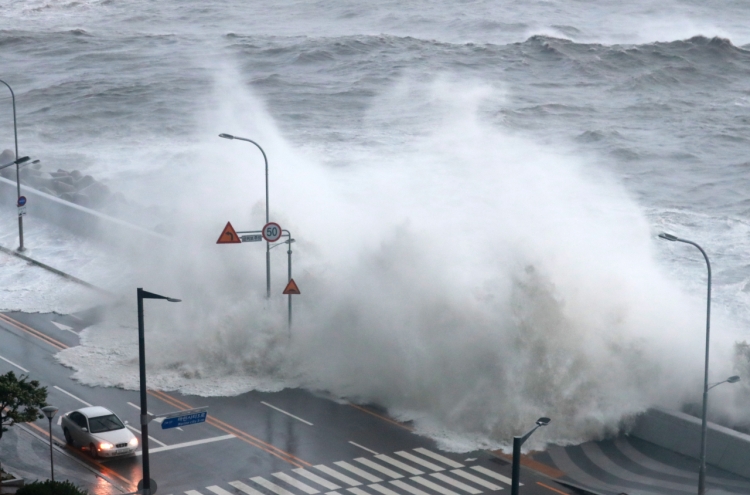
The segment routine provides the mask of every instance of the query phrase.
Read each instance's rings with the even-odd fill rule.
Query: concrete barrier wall
[[[21,184],[21,194],[27,197],[27,219],[39,218],[77,233],[109,242],[124,242],[132,239],[135,234],[146,238],[168,240],[168,237],[155,232],[67,201],[26,186]],[[16,182],[0,177],[0,202],[3,206],[3,211],[16,210],[17,191]]]
[[[639,416],[633,429],[630,433],[634,437],[642,439],[668,449],[696,459],[700,459],[701,420],[685,413],[657,408],[654,408]],[[707,430],[706,442],[706,463],[750,479],[750,435],[743,434],[728,428],[709,422]]]

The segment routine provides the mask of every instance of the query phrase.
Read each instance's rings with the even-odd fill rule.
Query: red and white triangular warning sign
[[[295,294],[300,294],[300,291],[297,285],[293,279],[291,279],[287,285],[283,292],[284,295]]]
[[[217,241],[217,244],[232,243],[242,243],[238,236],[235,230],[232,226],[230,222],[228,222],[224,229]]]

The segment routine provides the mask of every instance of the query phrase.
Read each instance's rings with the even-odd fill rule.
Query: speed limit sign
[[[262,235],[264,239],[268,242],[274,242],[278,240],[282,235],[282,230],[279,224],[274,222],[270,222],[265,225],[262,230]]]

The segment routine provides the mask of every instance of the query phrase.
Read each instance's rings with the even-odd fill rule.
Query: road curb
[[[106,295],[113,297],[116,295],[111,292],[96,286],[74,276],[57,269],[39,261],[28,257],[16,251],[0,246],[0,251],[19,258],[32,264],[42,268],[60,276],[64,278]]]

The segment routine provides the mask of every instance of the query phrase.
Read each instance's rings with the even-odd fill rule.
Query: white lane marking
[[[443,456],[424,448],[417,448],[413,450],[424,455],[432,458],[436,460],[453,468],[461,468],[465,466],[448,458]]]
[[[150,435],[149,434],[148,438],[153,441],[165,447],[168,445],[164,443],[155,438]],[[128,428],[136,432],[141,435],[143,435],[141,431],[135,428],[130,425],[124,425]],[[149,449],[149,453],[150,452],[154,451],[151,449]]]
[[[325,479],[320,477],[313,473],[302,468],[292,469],[292,471],[320,485],[329,490],[333,490],[340,489],[341,487]]]
[[[355,474],[356,475],[369,481],[372,483],[382,482],[383,480],[363,470],[344,461],[337,461],[339,462],[334,462],[334,464]]]
[[[233,495],[232,493],[218,486],[213,485],[215,486],[210,486],[206,487],[206,489],[211,491],[217,495]]]
[[[228,484],[245,493],[248,495],[264,495],[264,494],[249,486],[242,482],[238,481],[232,481],[228,483]]]
[[[366,492],[358,488],[349,488],[346,490],[356,495],[371,495]]]
[[[93,406],[89,403],[72,394],[57,386],[54,386],[54,388],[63,393],[66,394],[71,397],[86,405],[90,407],[92,407]]]
[[[481,491],[474,488],[459,481],[449,477],[441,473],[432,473],[431,476],[455,487],[471,494],[472,495],[477,495],[481,493]]]
[[[322,464],[314,466],[317,469],[351,486],[360,486],[361,483]]]
[[[61,414],[59,415],[58,416],[57,425],[60,426],[61,424],[61,420],[63,415]]]
[[[497,485],[496,485],[474,475],[461,470],[456,469],[451,472],[468,480],[474,483],[494,491],[500,490],[503,488]]]
[[[167,446],[153,449],[149,449],[149,454],[154,453],[171,450],[193,446],[208,443],[236,438],[236,436],[231,434],[221,436],[187,442],[182,443],[178,444],[174,444]],[[137,451],[135,455],[141,455],[141,451]]]
[[[443,495],[459,495],[453,491],[436,484],[428,480],[421,477],[413,477],[410,479]]]
[[[386,455],[382,454],[374,457],[380,460],[390,464],[409,473],[413,475],[420,475],[424,474],[423,472],[406,464],[401,462]]]
[[[292,477],[285,473],[281,472],[273,473],[272,472],[272,476],[276,477],[281,480],[311,495],[319,493],[319,490],[315,489],[304,483]]]
[[[0,358],[13,366],[23,371],[24,372],[29,373],[29,370],[28,370],[13,362],[1,356],[0,357]]]
[[[140,411],[141,407],[131,402],[128,402],[126,403],[139,411]],[[165,418],[157,418],[152,421],[154,421],[158,423],[162,423],[164,419]]]
[[[342,495],[339,492],[335,491],[329,491],[331,492],[327,492],[326,495]]]
[[[470,468],[488,476],[504,482],[508,484],[512,483],[511,479],[507,477],[485,468],[481,466],[473,466]]]
[[[419,489],[405,483],[399,480],[393,480],[395,481],[390,481],[390,483],[414,495],[430,495],[425,492]]]
[[[398,493],[383,486],[375,484],[371,485],[368,487],[379,492],[383,494],[384,495],[402,495]]]
[[[399,451],[394,453],[415,463],[423,466],[434,471],[441,471],[445,469],[443,468],[411,454],[403,451]]]
[[[352,441],[347,442],[357,447],[373,454],[374,455],[378,455],[378,453],[370,449],[363,446]]]
[[[466,457],[465,462],[472,462],[477,460],[477,458],[467,458]]]
[[[187,495],[202,495],[201,492],[200,492],[196,490],[190,490],[183,492]]]
[[[59,330],[64,331],[68,331],[77,335],[78,335],[77,332],[73,331],[72,327],[69,326],[64,324],[53,321],[50,322],[55,325]]]
[[[267,403],[261,400],[261,404],[273,409],[297,420],[308,425],[313,426],[313,423],[307,421],[301,418],[281,409],[277,407]]]
[[[394,479],[404,478],[402,475],[393,471],[370,460],[366,458],[355,458],[354,460],[372,469],[380,472]]]
[[[293,493],[259,476],[251,478],[251,480],[269,490],[279,495],[294,495]]]

